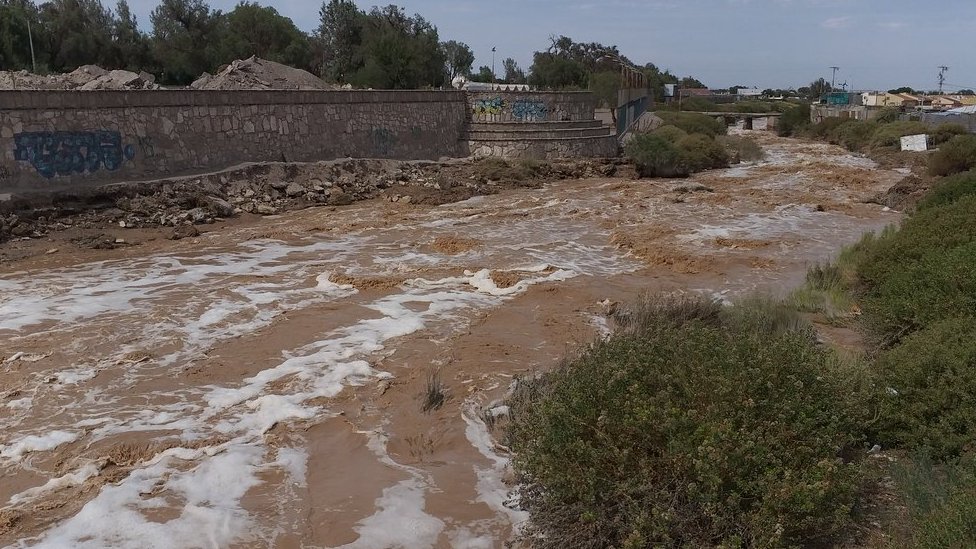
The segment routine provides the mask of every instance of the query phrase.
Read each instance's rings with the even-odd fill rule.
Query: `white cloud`
[[[894,22],[882,22],[877,25],[883,29],[892,30],[900,30],[906,28],[909,24],[903,22],[892,21]]]
[[[849,16],[844,16],[840,17],[836,17],[827,19],[822,22],[821,25],[823,28],[833,30],[842,29],[847,27],[853,22],[853,17]]]

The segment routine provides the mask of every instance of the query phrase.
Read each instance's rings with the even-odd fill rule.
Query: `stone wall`
[[[0,193],[65,190],[78,187],[212,171],[251,161],[314,161],[349,157],[363,158],[432,159],[469,155],[463,135],[468,115],[464,92],[444,91],[234,91],[162,90],[154,91],[0,91]]]
[[[495,91],[468,92],[467,99],[473,122],[482,123],[493,123],[567,121],[593,120],[597,101],[591,92],[514,92],[493,90]]]

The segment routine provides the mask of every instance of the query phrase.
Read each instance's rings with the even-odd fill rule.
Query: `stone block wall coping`
[[[458,91],[420,90],[130,90],[126,91],[108,90],[87,91],[67,90],[0,90],[0,110],[113,109],[135,107],[228,106],[300,104],[331,104],[335,105],[365,103],[452,103],[465,101],[465,92]]]

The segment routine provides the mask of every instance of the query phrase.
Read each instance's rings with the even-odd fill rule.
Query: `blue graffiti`
[[[136,155],[133,145],[123,145],[121,135],[116,131],[84,131],[80,132],[64,131],[19,133],[14,136],[15,149],[14,154],[16,160],[29,162],[41,176],[48,178],[70,175],[74,173],[93,173],[102,168],[112,171],[119,169],[126,160],[130,160]]]
[[[549,109],[544,102],[537,100],[531,100],[519,99],[514,102],[512,106],[512,115],[515,120],[527,122],[540,121],[548,119]]]

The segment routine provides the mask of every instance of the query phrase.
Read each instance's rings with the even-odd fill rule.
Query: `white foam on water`
[[[99,464],[95,463],[88,463],[75,472],[68,473],[62,476],[50,479],[42,486],[31,488],[14,495],[10,499],[10,503],[16,505],[33,499],[46,493],[64,488],[79,485],[98,474],[100,470]]]
[[[51,431],[43,435],[29,435],[7,445],[0,445],[0,457],[16,461],[22,459],[24,455],[32,452],[52,450],[63,444],[69,443],[78,439],[79,433],[56,430],[57,431]]]
[[[383,490],[382,494],[375,502],[376,512],[358,523],[353,529],[361,536],[355,541],[339,547],[345,549],[401,548],[408,549],[434,547],[445,526],[443,521],[424,512],[426,493],[430,486],[430,482],[422,471],[396,462],[389,455],[386,448],[388,438],[381,430],[361,433],[367,435],[367,447],[385,464],[408,474],[409,478]]]
[[[489,467],[472,466],[477,478],[476,488],[478,495],[478,501],[485,502],[497,515],[507,517],[514,531],[518,532],[528,519],[528,513],[514,507],[510,502],[510,491],[503,480],[507,474],[510,462],[509,458],[496,452],[494,441],[487,427],[477,414],[477,403],[469,399],[462,408],[461,416],[466,425],[465,435],[470,444],[476,448],[478,452],[493,464]],[[507,406],[503,412],[508,412]]]
[[[225,547],[231,543],[255,538],[249,527],[249,515],[239,507],[239,501],[247,491],[259,482],[254,476],[240,473],[260,464],[263,451],[258,447],[243,445],[231,446],[199,463],[194,469],[182,473],[173,466],[186,459],[197,459],[202,452],[175,448],[162,453],[156,462],[134,471],[117,485],[107,485],[74,516],[51,529],[39,538],[18,542],[20,547],[63,548],[148,548],[169,549]],[[145,513],[171,507],[173,498],[181,502],[182,511],[178,517],[160,522],[147,519]]]

